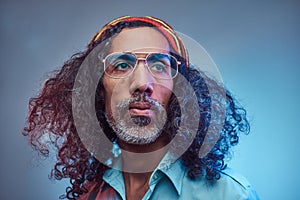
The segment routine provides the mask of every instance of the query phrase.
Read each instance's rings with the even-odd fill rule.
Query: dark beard
[[[131,117],[132,121],[139,126],[146,126],[150,124],[151,123],[151,119],[150,117],[142,116],[134,116],[136,117]]]

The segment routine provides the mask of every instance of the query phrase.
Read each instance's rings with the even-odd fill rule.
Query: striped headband
[[[160,30],[161,32],[166,38],[171,46],[179,55],[183,57],[186,61],[187,66],[189,66],[188,58],[188,54],[183,43],[180,38],[179,38],[175,32],[172,27],[162,20],[154,17],[149,16],[143,17],[137,17],[123,16],[111,21],[104,26],[99,30],[93,38],[91,42],[92,43],[97,41],[104,37],[105,37],[105,31],[110,28],[114,27],[116,25],[120,22],[134,22],[136,21],[145,22],[152,25]]]

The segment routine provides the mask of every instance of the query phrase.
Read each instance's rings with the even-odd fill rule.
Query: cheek
[[[156,91],[157,91],[157,96],[161,102],[165,105],[165,107],[167,106],[172,94],[173,87],[173,83],[168,83],[170,84],[159,85],[159,86]]]
[[[109,113],[111,113],[111,96],[110,95],[106,93],[105,98],[105,111]]]
[[[163,98],[164,104],[167,105],[168,105],[168,103],[171,97],[172,93],[172,91],[168,90],[167,90],[164,95]]]
[[[111,111],[112,100],[111,97],[112,99],[112,94],[114,86],[113,82],[109,81],[104,77],[103,80],[103,86],[105,91],[104,96],[105,104],[105,108],[106,112],[110,113]]]
[[[130,96],[127,90],[126,89],[125,85],[122,80],[116,81],[108,81],[104,79],[103,84],[103,85],[105,89],[105,104],[106,112],[110,112],[114,111],[115,107],[118,103],[126,98],[129,98]]]

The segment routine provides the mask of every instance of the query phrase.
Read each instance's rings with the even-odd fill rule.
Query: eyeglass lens
[[[105,71],[108,75],[113,77],[120,78],[128,76],[135,68],[137,64],[138,60],[144,61],[145,59],[141,58],[137,58],[135,54],[129,53],[114,53],[107,56],[105,60]],[[161,79],[171,79],[176,76],[177,70],[177,60],[172,56],[167,54],[159,53],[152,53],[147,55],[145,62],[149,70],[154,77]]]

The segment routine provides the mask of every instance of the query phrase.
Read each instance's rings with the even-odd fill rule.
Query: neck
[[[146,187],[148,184],[151,174],[151,172],[141,173],[131,173],[123,172],[123,175],[125,183],[126,188],[139,189],[141,189],[141,187]]]
[[[154,142],[150,144],[142,145],[136,145],[130,144],[120,141],[119,140],[119,144],[122,149],[122,163],[123,171],[133,173],[139,173],[150,172],[154,171],[166,153],[168,149],[168,145],[166,145],[165,139],[161,137]]]
[[[149,184],[148,184],[151,174],[151,172],[143,173],[131,173],[123,172],[124,181],[126,193],[126,199],[137,200],[141,200],[149,188]]]
[[[117,141],[122,149],[122,164],[124,181],[126,193],[126,199],[142,199],[142,198],[149,188],[148,182],[153,171],[155,170],[165,154],[166,154],[168,147],[166,138],[160,136],[156,141],[150,144],[143,145],[139,145],[129,144],[123,141]]]

